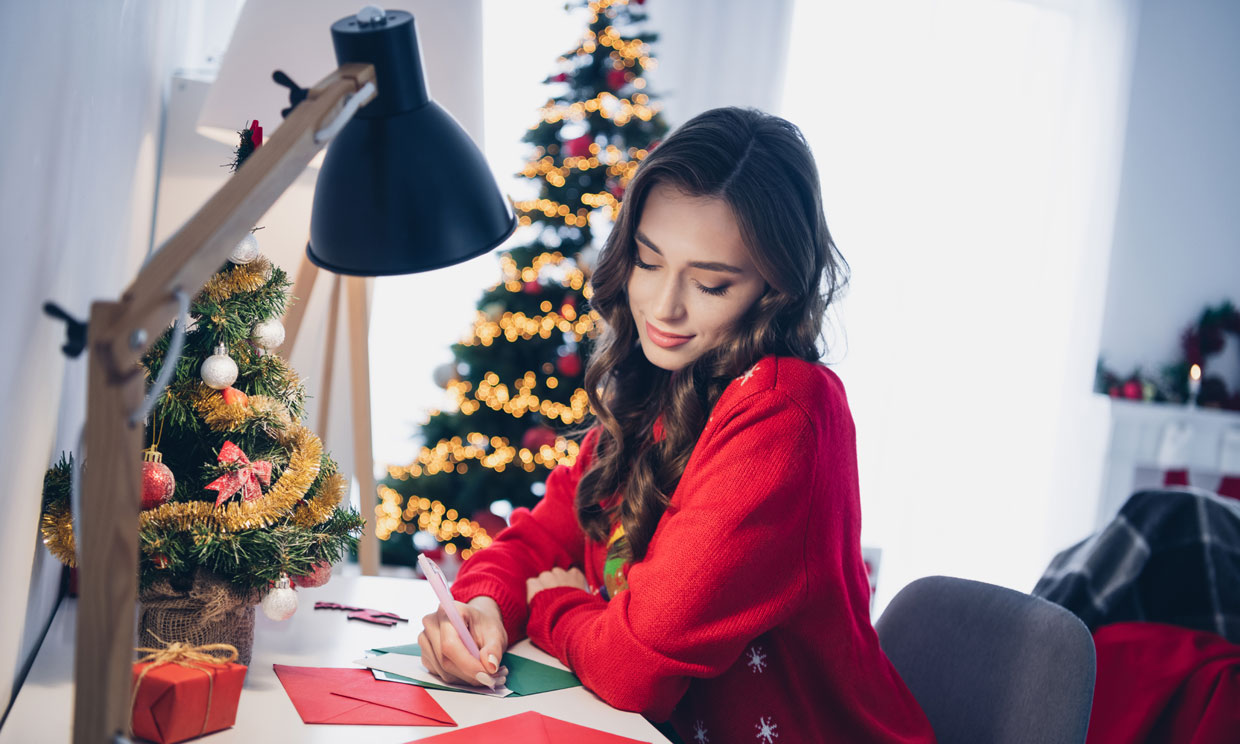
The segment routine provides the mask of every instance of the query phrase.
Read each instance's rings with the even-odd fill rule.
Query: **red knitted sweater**
[[[578,481],[590,464],[597,429],[588,433],[574,466],[558,466],[548,478],[545,498],[530,511],[518,510],[495,543],[465,562],[451,591],[462,602],[484,594],[498,601],[511,643],[525,636],[572,668],[586,686],[615,708],[640,712],[656,722],[670,719],[686,743],[729,742],[934,742],[927,719],[880,648],[869,617],[869,589],[860,554],[860,517],[854,427],[840,379],[824,366],[771,355],[729,385],[719,399],[643,558],[627,570],[628,588],[609,600],[568,586],[539,592],[527,608],[525,580],[553,567],[581,567],[593,588],[601,586],[606,547],[584,537],[572,506]]]

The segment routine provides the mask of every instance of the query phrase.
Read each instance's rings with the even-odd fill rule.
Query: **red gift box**
[[[191,739],[233,726],[247,667],[238,663],[202,661],[203,654],[190,651],[194,658],[185,658],[183,650],[178,656],[178,647],[185,648],[182,644],[175,644],[150,656],[158,657],[153,661],[133,664],[134,687],[131,726],[134,735],[161,744],[171,744]],[[162,660],[174,655],[180,660]]]

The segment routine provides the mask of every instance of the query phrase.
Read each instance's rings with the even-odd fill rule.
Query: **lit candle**
[[[1190,377],[1188,389],[1188,403],[1195,406],[1201,387],[1201,380],[1202,374],[1200,365],[1194,363],[1190,369]]]

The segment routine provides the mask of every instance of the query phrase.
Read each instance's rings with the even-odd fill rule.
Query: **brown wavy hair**
[[[830,237],[823,209],[817,166],[800,129],[784,119],[755,110],[731,107],[708,110],[682,125],[646,157],[629,184],[615,224],[600,253],[591,281],[591,306],[604,321],[585,371],[585,386],[601,430],[591,466],[579,482],[575,503],[579,523],[589,538],[604,543],[617,521],[624,526],[629,559],[641,561],[716,401],[728,383],[762,357],[774,354],[818,362],[825,352],[824,315],[830,303],[847,282],[848,267]],[[730,330],[722,344],[673,373],[650,364],[643,353],[626,292],[636,255],[635,236],[646,196],[660,183],[691,196],[721,199],[730,207],[750,256],[768,287]],[[655,443],[651,427],[661,414],[664,437]]]

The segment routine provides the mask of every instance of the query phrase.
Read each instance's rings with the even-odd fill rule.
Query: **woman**
[[[882,652],[869,619],[869,588],[859,548],[860,518],[854,428],[838,376],[819,363],[824,312],[846,280],[846,267],[827,230],[814,160],[798,129],[787,121],[753,110],[726,108],[709,111],[685,123],[639,166],[593,276],[592,306],[605,321],[585,376],[597,423],[586,435],[575,463],[552,471],[543,500],[531,511],[519,510],[492,546],[465,562],[452,591],[483,655],[480,662],[467,652],[442,610],[423,619],[422,658],[429,669],[446,680],[489,685],[506,679],[498,662],[507,646],[525,636],[566,664],[606,703],[670,723],[686,742],[933,742],[929,723]]]

